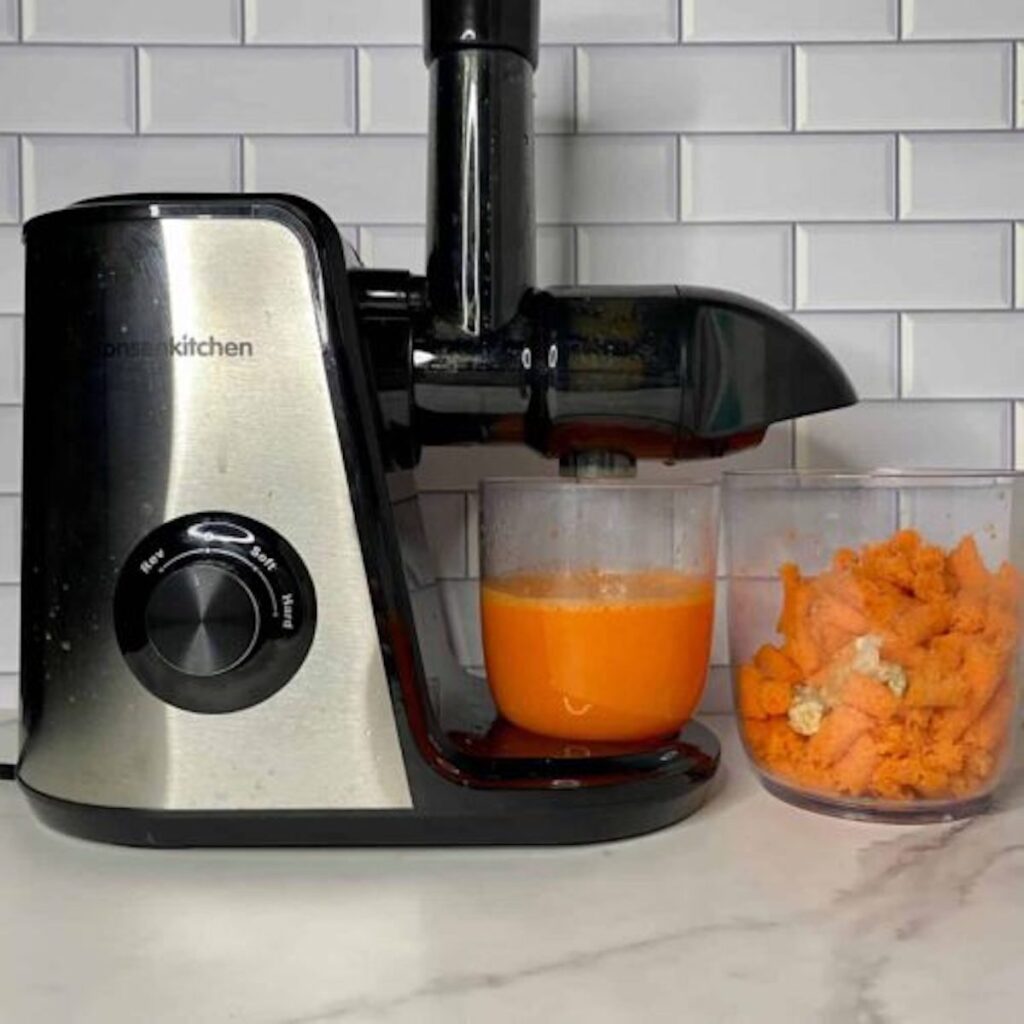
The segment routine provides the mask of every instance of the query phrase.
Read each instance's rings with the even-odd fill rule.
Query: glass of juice
[[[716,484],[648,485],[618,482],[534,479],[492,479],[481,482],[481,620],[488,683],[499,711],[510,723],[535,733],[569,740],[636,741],[673,735],[690,718],[701,698],[707,675],[714,616],[714,585],[717,545],[718,495]]]

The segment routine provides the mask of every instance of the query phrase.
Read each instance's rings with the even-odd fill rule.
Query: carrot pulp
[[[701,698],[709,661],[714,612],[713,582],[669,570],[616,572],[588,571],[519,573],[485,579],[481,589],[482,632],[488,682],[500,713],[512,723],[533,732],[565,739],[628,741],[671,735],[689,719]]]

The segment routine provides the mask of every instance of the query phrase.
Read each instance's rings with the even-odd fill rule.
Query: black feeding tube
[[[428,164],[427,297],[433,315],[463,335],[477,338],[502,328],[514,318],[525,296],[535,286],[533,89],[537,34],[535,1],[427,2],[425,13],[427,28],[425,56],[430,69],[430,122]]]

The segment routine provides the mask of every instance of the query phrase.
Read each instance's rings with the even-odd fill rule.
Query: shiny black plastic
[[[457,50],[472,49],[502,49],[515,52],[536,66],[538,59],[538,34],[539,0],[424,0],[423,10],[425,58],[428,64],[441,55]]]
[[[119,647],[134,675],[152,694],[177,707],[198,713],[217,714],[233,712],[258,704],[283,688],[299,669],[313,640],[316,621],[316,599],[313,583],[299,554],[285,539],[265,524],[233,512],[209,511],[172,519],[146,535],[128,555],[119,574],[113,598],[115,628]],[[224,672],[194,673],[168,659],[166,646],[154,637],[153,600],[162,583],[197,566],[215,566],[234,576],[252,596],[256,607],[256,632],[243,660]],[[216,635],[231,623],[209,623],[202,638],[190,637],[189,647],[194,651],[197,639],[204,639],[214,654],[224,641]],[[181,609],[166,616],[179,631],[192,632],[189,609]]]
[[[421,311],[407,314],[409,354],[402,356],[377,326],[377,314],[364,318],[370,329],[369,342],[380,381],[391,381],[380,399],[399,445],[391,461],[400,461],[402,439],[412,436],[417,445],[502,442],[524,443],[553,458],[594,450],[620,452],[633,458],[681,459],[718,456],[758,443],[771,423],[855,403],[856,393],[836,360],[805,330],[789,318],[752,299],[722,291],[667,286],[660,288],[559,289],[527,293],[509,324],[481,338],[471,338]],[[376,272],[353,271],[356,281]]]
[[[522,56],[506,50],[459,50],[442,56],[431,65],[431,104],[428,161],[428,299],[433,315],[449,330],[477,338],[508,325],[534,283],[535,261],[533,190],[532,67]]]

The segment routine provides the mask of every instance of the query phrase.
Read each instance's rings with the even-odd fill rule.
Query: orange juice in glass
[[[482,628],[488,683],[500,713],[513,724],[539,734],[574,740],[632,741],[675,734],[695,710],[705,685],[713,627],[717,505],[716,488],[708,483],[671,486],[497,479],[481,486]]]

